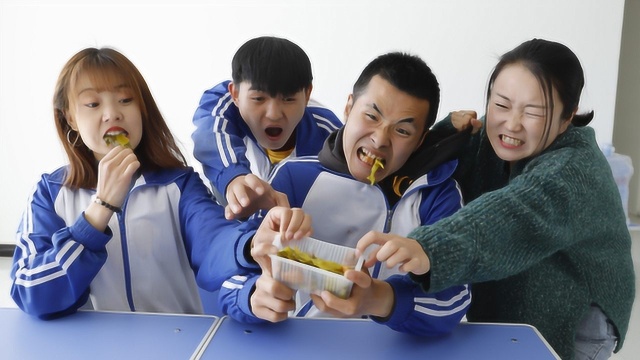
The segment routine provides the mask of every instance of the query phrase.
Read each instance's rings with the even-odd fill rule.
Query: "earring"
[[[76,136],[73,142],[70,139],[70,135],[73,129],[69,129],[67,133],[66,134],[66,139],[69,144],[73,147],[76,147],[79,137],[80,139],[79,133],[76,132]]]

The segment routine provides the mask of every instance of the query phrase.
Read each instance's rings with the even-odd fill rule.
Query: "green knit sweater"
[[[615,325],[619,338],[617,352],[623,343],[635,294],[635,278],[630,250],[631,242],[619,194],[608,163],[597,145],[593,128],[570,126],[549,148],[534,158],[520,161],[511,168],[496,156],[483,130],[474,136],[461,156],[458,178],[467,204],[455,214],[433,225],[416,228],[408,237],[419,240],[432,262],[429,280],[423,284],[427,291],[438,291],[456,284],[472,283],[472,305],[467,315],[468,321],[525,323],[535,326],[563,359],[573,359],[574,339],[577,325],[592,303],[598,305]],[[415,282],[425,278],[413,276]]]

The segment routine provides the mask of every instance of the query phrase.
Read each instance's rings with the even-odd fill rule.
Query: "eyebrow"
[[[410,117],[411,118],[407,118],[399,120],[398,123],[409,123],[413,124],[415,121],[415,119]],[[384,115],[380,109],[378,108],[377,104],[373,103],[370,105],[378,114],[379,112],[380,116],[384,117]]]
[[[78,96],[79,95],[86,91],[99,91],[94,87],[86,87],[88,88],[84,88],[78,92]],[[125,88],[131,88],[128,85],[123,83],[124,84],[120,84],[113,87],[114,90],[119,90]],[[111,90],[103,90],[106,91],[113,91]]]
[[[546,106],[542,105],[530,104],[526,104],[525,107],[540,109],[546,109]],[[511,99],[506,96],[502,95],[503,94],[496,93],[497,96],[507,101],[512,102]]]

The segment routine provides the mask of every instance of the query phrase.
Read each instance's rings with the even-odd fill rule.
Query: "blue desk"
[[[255,325],[241,324],[227,317],[119,312],[104,312],[84,311],[59,319],[44,321],[28,315],[16,308],[0,308],[0,359],[40,360],[45,359],[194,359],[290,359],[294,357],[304,359],[442,359],[510,359],[558,359],[534,328],[528,325],[461,323],[452,334],[434,338],[423,338],[397,332],[368,320],[320,319],[305,319],[293,318],[280,323]]]
[[[397,332],[386,327],[368,320],[312,319],[293,318],[281,323],[254,325],[242,324],[224,316],[220,322],[210,342],[202,355],[202,359],[289,359],[294,356],[303,359],[461,359],[489,359],[493,360],[508,359],[559,359],[534,327],[526,325],[502,324],[461,323],[452,334],[434,338],[418,337]]]
[[[15,308],[0,308],[0,359],[36,360],[51,359],[174,359],[178,360],[189,359],[202,349],[213,330],[218,318],[211,316],[177,315],[141,313],[104,312],[84,311],[62,318],[46,321],[30,316]]]

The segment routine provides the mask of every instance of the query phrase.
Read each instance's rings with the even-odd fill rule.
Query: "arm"
[[[395,275],[385,280],[392,286],[395,296],[395,304],[392,316],[386,319],[372,316],[372,319],[397,331],[423,336],[435,336],[450,333],[459,323],[465,315],[471,302],[471,293],[468,285],[453,286],[436,293],[426,293],[410,279],[409,275]]]
[[[450,332],[465,314],[470,303],[470,294],[466,285],[446,289],[441,292],[428,294],[406,274],[402,275],[394,275],[384,280],[370,279],[369,283],[350,274],[346,275],[353,276],[354,288],[349,299],[341,300],[329,294],[322,294],[322,299],[314,299],[314,303],[321,310],[332,309],[332,312],[351,316],[364,314],[371,315],[374,320],[396,330],[423,336],[431,336]],[[454,213],[461,207],[462,199],[455,180],[447,179],[443,183],[424,192],[420,209],[421,221],[425,226]],[[381,248],[373,251],[372,256],[365,266],[373,266],[377,260],[386,261],[386,266],[390,268],[400,265],[399,271],[406,271],[403,266],[414,266],[407,259],[424,258],[415,262],[428,261],[426,254],[415,240],[406,239],[406,244],[390,241]],[[391,239],[405,239],[395,234],[378,234]],[[359,252],[364,252],[361,240],[358,245]],[[367,239],[372,234],[367,234],[363,239]],[[395,259],[402,256],[399,260]]]
[[[227,187],[231,181],[237,177],[251,173],[249,160],[245,157],[246,149],[244,139],[249,131],[232,99],[227,87],[229,82],[225,81],[209,90],[205,91],[195,112],[192,123],[197,127],[192,136],[194,147],[194,157],[202,164],[205,175],[220,194],[226,194]]]
[[[472,134],[476,134],[483,126],[483,123],[477,117],[477,113],[472,110],[460,110],[451,112],[448,116],[434,124],[431,130],[448,132],[461,131],[470,126],[472,127]]]
[[[392,276],[385,280],[392,286],[395,300],[395,305],[393,311],[388,318],[384,319],[374,317],[373,320],[384,324],[395,330],[425,336],[438,335],[451,332],[464,316],[470,304],[471,296],[468,286],[463,284],[446,288],[441,291],[428,293],[424,291],[421,285],[413,281],[409,274]],[[439,186],[425,193],[420,207],[421,221],[422,226],[428,226],[454,214],[461,208],[463,201],[458,185],[453,179],[449,179]],[[414,257],[422,257],[422,262],[428,259],[423,249],[417,248],[410,250]],[[423,277],[427,283],[431,274],[426,272]],[[419,244],[411,240],[414,247]],[[387,266],[393,265],[387,262]]]
[[[224,208],[217,204],[197,173],[190,168],[182,178],[182,182],[179,184],[181,193],[180,202],[180,215],[181,229],[187,252],[199,286],[207,291],[217,291],[226,279],[243,271],[240,269],[257,269],[259,265],[245,260],[244,247],[251,241],[260,220],[254,219],[243,222],[226,220],[224,216]]]
[[[14,262],[11,273],[13,283],[11,293],[16,302],[24,311],[44,318],[73,312],[87,301],[89,290],[89,285],[106,261],[107,256],[106,245],[113,235],[107,225],[113,215],[113,211],[92,201],[70,227],[56,212],[55,198],[61,189],[62,178],[50,183],[43,177],[29,203],[19,229],[19,239],[14,257]],[[116,207],[121,207],[128,192],[133,175],[140,165],[132,149],[116,146],[99,161],[96,194],[99,198]],[[62,188],[62,192],[70,189]]]
[[[226,198],[228,203],[225,208],[225,217],[230,220],[233,219],[240,219],[248,217],[252,214],[259,210],[267,210],[275,206],[280,206],[289,207],[289,203],[286,195],[273,189],[270,184],[262,180],[255,175],[248,174],[243,176],[239,176],[232,180],[227,189]]]
[[[522,172],[501,189],[487,192],[471,202],[456,214],[430,227],[420,227],[408,235],[419,241],[431,260],[431,288],[437,290],[456,283],[489,281],[515,275],[546,259],[551,255],[572,247],[585,239],[609,238],[621,233],[619,224],[614,217],[620,212],[613,200],[616,196],[614,183],[606,174],[606,163],[592,138],[590,148],[586,150],[586,141],[582,140],[571,145],[550,149],[521,167]]]
[[[43,178],[29,202],[18,230],[18,240],[13,260],[11,275],[12,280],[11,295],[18,306],[25,312],[43,318],[47,318],[74,312],[87,301],[89,293],[89,285],[107,259],[106,245],[112,236],[109,228],[104,232],[96,230],[84,217],[84,213],[71,225],[67,226],[62,218],[56,214],[50,184]]]
[[[560,250],[574,245],[576,241],[591,235],[580,235],[587,226],[577,223],[581,217],[576,215],[589,210],[577,208],[577,201],[592,191],[575,182],[575,178],[562,180],[561,171],[557,171],[557,178],[551,181],[539,178],[533,174],[519,177],[503,188],[484,194],[472,201],[457,214],[430,227],[421,227],[414,230],[408,237],[417,239],[429,257],[431,273],[430,288],[435,291],[457,283],[473,283],[499,279],[517,274]],[[592,209],[595,214],[602,210]]]
[[[248,247],[250,251],[250,255],[242,261],[246,263],[256,262],[261,267],[250,269],[241,269],[234,275],[228,277],[222,285],[219,297],[222,309],[224,313],[239,321],[247,323],[254,323],[266,320],[273,322],[285,320],[288,316],[288,312],[295,309],[294,291],[282,284],[274,280],[271,276],[271,268],[269,254],[273,254],[278,251],[272,243],[278,234],[284,243],[310,235],[311,229],[311,218],[299,209],[291,209],[283,207],[275,207],[268,212],[250,242],[244,244],[242,250],[236,250],[237,255],[241,252],[246,257]],[[252,222],[253,226],[259,223]]]

